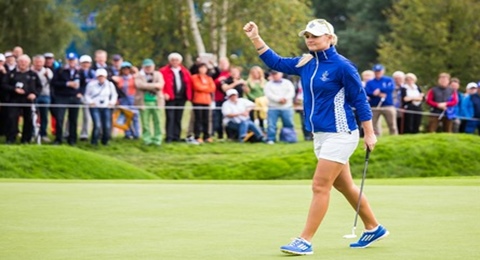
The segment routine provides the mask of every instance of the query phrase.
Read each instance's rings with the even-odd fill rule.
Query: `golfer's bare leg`
[[[348,162],[343,168],[341,172],[334,182],[333,186],[340,192],[342,193],[356,211],[358,199],[360,189],[354,183],[352,179],[349,164]],[[362,194],[360,206],[359,215],[363,222],[367,230],[375,228],[378,224],[378,223],[371,208],[365,195]]]
[[[313,195],[306,223],[303,231],[300,237],[310,242],[312,238],[317,230],[325,215],[329,205],[330,193],[333,183],[342,170],[344,165],[339,163],[319,158],[313,179],[312,187]]]

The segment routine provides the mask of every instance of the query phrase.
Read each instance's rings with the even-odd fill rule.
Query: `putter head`
[[[355,232],[356,231],[356,227],[353,227],[352,229],[352,233],[350,234],[344,235],[343,238],[348,239],[356,238],[357,236]]]
[[[344,235],[343,238],[346,239],[352,239],[357,237],[357,235],[355,234],[346,234],[348,235]]]

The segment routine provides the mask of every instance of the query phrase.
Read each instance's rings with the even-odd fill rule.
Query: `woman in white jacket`
[[[93,123],[93,129],[91,141],[91,145],[98,145],[98,141],[101,131],[102,135],[101,142],[103,145],[107,145],[109,140],[112,126],[112,108],[117,102],[118,96],[114,84],[107,79],[107,71],[104,69],[97,69],[95,75],[97,79],[92,81],[86,86],[85,99],[86,103],[90,105],[90,112]]]

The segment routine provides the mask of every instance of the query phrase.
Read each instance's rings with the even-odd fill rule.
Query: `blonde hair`
[[[250,68],[249,75],[248,74],[247,82],[248,84],[252,84],[255,79],[253,76],[253,72],[258,72],[260,79],[262,88],[265,82],[266,82],[265,78],[265,74],[263,70],[260,66],[254,66]]]
[[[417,82],[417,76],[415,74],[411,73],[407,73],[405,76],[405,78],[409,78],[413,79],[414,82]]]

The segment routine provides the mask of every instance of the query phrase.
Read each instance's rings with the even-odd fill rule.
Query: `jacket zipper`
[[[317,73],[319,64],[317,52],[315,52],[316,66],[316,67],[312,76],[310,80],[310,85],[311,99],[311,103],[312,103],[310,116],[309,121],[310,119],[311,129],[312,133],[314,133],[313,116],[314,108],[315,104],[313,86],[313,80]]]

